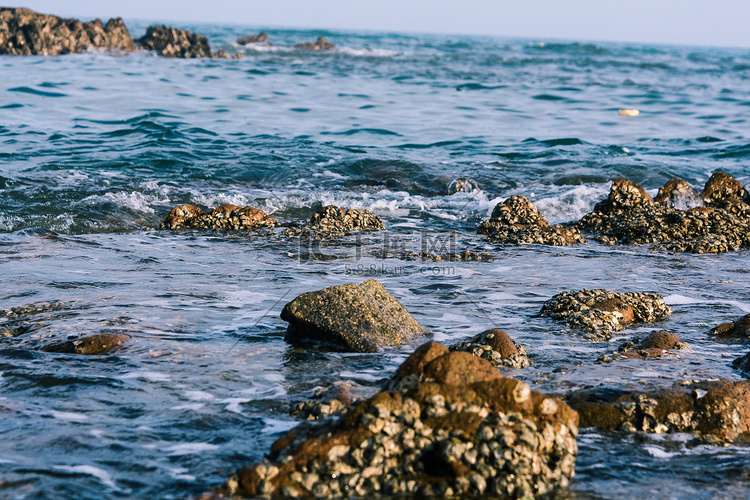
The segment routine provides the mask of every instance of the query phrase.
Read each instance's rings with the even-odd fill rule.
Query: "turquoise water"
[[[378,278],[440,342],[454,342],[496,325],[527,347],[533,366],[511,374],[548,393],[601,384],[623,387],[661,387],[686,378],[740,378],[728,364],[749,349],[745,343],[712,341],[706,334],[711,327],[750,312],[748,252],[716,256],[659,254],[640,247],[607,247],[592,243],[573,248],[486,245],[474,232],[496,203],[518,193],[529,197],[553,223],[578,219],[606,195],[613,178],[626,176],[653,193],[669,178],[679,176],[699,187],[718,169],[750,185],[750,51],[742,50],[395,34],[269,30],[274,47],[237,48],[232,41],[258,29],[210,25],[185,27],[207,34],[214,50],[242,51],[242,60],[169,60],[145,53],[113,55],[94,52],[55,58],[0,56],[0,310],[52,302],[55,307],[14,319],[3,313],[0,326],[29,329],[15,338],[0,338],[0,496],[15,498],[183,498],[222,483],[235,469],[261,458],[278,433],[296,424],[287,408],[335,380],[348,379],[376,388],[423,339],[370,356],[295,349],[282,342],[286,324],[277,317],[285,303],[303,292],[370,277]],[[564,498],[706,498],[743,496],[750,486],[746,477],[747,447],[692,446],[681,436],[647,439],[589,432],[581,435],[576,478]],[[675,311],[660,327],[675,332],[693,348],[669,359],[595,364],[597,358],[648,327],[623,332],[611,342],[592,342],[538,315],[542,302],[561,290],[585,288],[660,292]],[[153,232],[172,207],[185,202],[211,209],[223,203],[255,206],[282,220],[302,220],[327,203],[372,210],[390,231],[316,249],[316,259],[296,240],[248,235]],[[123,332],[133,337],[123,350],[102,358],[38,352],[44,342],[100,332]],[[438,263],[375,258],[373,251],[424,249],[424,244],[488,251],[493,261]],[[308,53],[292,47],[323,34],[339,48],[331,53]],[[481,190],[449,195],[446,187],[456,178],[474,178]],[[618,108],[639,108],[638,118],[618,116]],[[144,32],[147,23],[127,22],[134,37]]]

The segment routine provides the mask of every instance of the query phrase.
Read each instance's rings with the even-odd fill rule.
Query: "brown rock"
[[[313,344],[356,352],[376,352],[380,347],[399,345],[409,339],[426,331],[406,310],[378,281],[371,279],[359,284],[346,284],[330,287],[320,291],[310,292],[301,295],[285,306],[280,317],[290,323],[285,340],[290,343]]]
[[[508,334],[502,330],[498,329],[490,329],[479,334],[467,341],[451,346],[451,350],[468,352],[475,356],[483,358],[489,361],[496,367],[513,368],[521,368],[531,365],[524,347],[514,343]]]
[[[573,474],[576,450],[577,415],[563,402],[531,390],[527,384],[513,379],[505,379],[486,361],[462,352],[449,352],[439,344],[431,343],[420,348],[399,368],[398,373],[387,385],[396,389],[382,391],[370,398],[345,408],[338,417],[300,425],[274,443],[268,460],[245,468],[212,494],[248,497],[349,497],[366,498],[376,494],[405,498],[499,496],[506,498],[525,498],[543,494],[568,483]]]
[[[680,210],[687,210],[704,206],[703,200],[693,187],[689,185],[686,181],[677,178],[673,178],[666,183],[659,191],[654,201],[658,204],[665,206],[669,208],[674,208]]]
[[[733,322],[722,324],[710,330],[709,334],[719,337],[734,338],[741,337],[739,338],[750,337],[750,313]]]
[[[83,337],[73,341],[69,341],[46,345],[40,349],[46,352],[75,354],[90,355],[97,355],[106,354],[114,350],[131,338],[126,334],[104,333]]]
[[[190,58],[211,58],[212,54],[208,40],[204,35],[195,34],[186,30],[176,29],[171,26],[167,27],[163,25],[159,26],[154,25],[148,27],[145,35],[137,41],[145,50],[153,50],[165,57]]]
[[[161,229],[179,230],[188,229],[242,230],[250,230],[265,227],[275,227],[279,222],[268,216],[262,211],[256,208],[250,207],[241,208],[234,205],[226,204],[211,211],[204,212],[198,207],[191,205],[181,205],[171,210],[164,222],[160,225]]]
[[[309,43],[309,42],[297,44],[296,43],[295,48],[318,51],[326,51],[335,49],[335,45],[331,43],[324,37],[319,36],[315,43]]]
[[[669,353],[674,350],[690,349],[689,345],[680,341],[678,337],[673,333],[663,330],[653,332],[643,339],[634,339],[619,346],[618,352],[611,355],[605,355],[599,358],[599,362],[608,362],[615,359],[630,358],[636,358],[641,359],[659,357]]]
[[[720,171],[714,173],[707,182],[701,194],[706,204],[710,206],[720,207],[730,200],[741,201],[747,199],[748,194],[742,186],[737,180],[725,173]]]
[[[261,32],[256,35],[250,35],[237,39],[236,43],[241,45],[254,44],[262,43],[270,46],[272,45],[269,41],[269,35],[265,32]]]
[[[595,389],[576,392],[567,399],[572,408],[580,413],[580,427],[594,427],[601,430],[617,430],[653,432],[692,432],[724,441],[729,441],[750,436],[750,382],[712,381],[703,381],[674,386],[670,388],[643,393],[608,389]]]
[[[0,54],[19,55],[56,55],[81,52],[93,47],[108,50],[116,49],[126,51],[135,51],[135,44],[121,18],[110,19],[105,26],[100,19],[85,23],[74,19],[65,19],[52,15],[40,14],[25,8],[0,8]]]

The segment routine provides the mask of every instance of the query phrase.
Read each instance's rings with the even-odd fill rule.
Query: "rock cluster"
[[[495,328],[483,332],[468,340],[449,347],[453,351],[461,351],[468,352],[473,355],[490,361],[495,367],[511,369],[516,368],[523,368],[530,365],[530,361],[527,355],[525,347],[515,343],[505,331]]]
[[[599,358],[598,362],[608,362],[615,359],[632,358],[636,358],[641,359],[659,357],[669,353],[674,350],[690,349],[689,345],[683,342],[673,333],[663,330],[653,332],[646,337],[642,339],[637,338],[620,345],[617,352],[612,355],[605,355]]]
[[[165,220],[160,226],[161,229],[179,230],[186,229],[242,230],[249,230],[264,227],[274,227],[278,225],[278,221],[270,217],[260,210],[249,206],[242,208],[227,203],[211,211],[203,211],[198,207],[190,204],[178,206],[172,209]]]
[[[331,43],[324,37],[320,35],[314,44],[308,42],[296,44],[295,48],[308,50],[321,51],[327,51],[335,49],[335,45]]]
[[[111,19],[104,25],[100,19],[84,23],[75,19],[65,19],[52,15],[40,14],[25,8],[0,8],[0,54],[17,55],[56,55],[82,52],[92,48],[133,51],[136,47],[122,19],[118,18]]]
[[[42,347],[41,350],[46,352],[89,355],[99,355],[111,352],[130,339],[129,335],[112,333],[105,333],[87,336],[74,340],[51,344]]]
[[[237,39],[236,43],[240,45],[255,44],[259,44],[261,43],[270,46],[274,45],[269,41],[269,35],[265,32],[261,32],[256,35],[250,35]]]
[[[476,497],[487,495],[505,498],[530,498],[568,484],[573,475],[576,454],[577,416],[565,403],[531,390],[527,384],[513,379],[506,379],[488,362],[464,352],[451,352],[439,343],[428,343],[419,348],[402,365],[383,391],[366,400],[353,404],[334,417],[313,423],[303,423],[275,442],[267,460],[242,469],[212,496],[272,497],[365,498],[379,494],[409,498],[440,497]]]
[[[590,333],[594,339],[600,340],[611,338],[611,332],[618,331],[633,323],[650,323],[666,319],[672,312],[660,295],[640,292],[617,293],[601,289],[584,289],[580,291],[564,292],[557,294],[543,304],[540,314],[565,323],[571,327],[578,328]]]
[[[750,313],[733,322],[722,324],[710,330],[710,334],[718,337],[731,338],[743,338],[750,337]]]
[[[333,286],[319,291],[304,293],[286,305],[282,311],[281,318],[289,323],[285,340],[294,343],[321,345],[329,348],[357,352],[377,352],[380,347],[399,345],[417,335],[427,332],[386,289],[377,280],[371,279],[359,284],[351,283]]]
[[[564,227],[559,225],[550,225],[547,220],[527,198],[516,195],[496,205],[489,220],[483,222],[480,226],[478,233],[488,236],[488,241],[495,243],[510,244],[531,243],[560,246],[572,245],[585,242],[577,229]]]
[[[725,173],[717,172],[709,179],[700,196],[686,183],[679,179],[671,179],[660,190],[655,201],[648,195],[643,188],[626,179],[621,178],[614,181],[608,198],[597,204],[592,211],[574,225],[582,231],[592,233],[599,241],[609,244],[651,244],[656,249],[697,253],[721,253],[750,247],[750,197],[740,183]]]
[[[321,208],[309,219],[305,227],[290,227],[284,230],[284,235],[292,237],[299,236],[305,238],[312,238],[316,239],[337,237],[348,235],[355,231],[370,231],[385,230],[382,221],[370,211],[361,209],[344,209],[333,205],[329,205]]]
[[[138,43],[146,50],[153,50],[165,57],[194,58],[211,58],[212,54],[208,40],[204,35],[195,34],[183,29],[176,29],[172,27],[152,25],[148,27],[146,33],[142,38],[138,39]]]
[[[580,427],[592,427],[602,430],[642,431],[655,433],[672,432],[692,432],[721,442],[750,437],[750,381],[735,382],[723,380],[679,383],[669,388],[646,392],[605,389],[592,389],[574,393],[567,401],[580,414]]]

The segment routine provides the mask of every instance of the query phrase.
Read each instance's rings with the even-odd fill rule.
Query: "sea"
[[[654,195],[669,178],[680,177],[700,190],[712,173],[721,170],[750,185],[750,50],[743,49],[370,32],[267,29],[272,45],[237,46],[236,38],[261,31],[257,26],[186,24],[178,26],[207,35],[213,48],[242,53],[241,60],[166,59],[147,52],[116,54],[97,51],[56,57],[0,56],[0,330],[0,497],[19,499],[188,499],[221,484],[240,467],[263,459],[275,439],[298,423],[289,409],[339,380],[356,382],[362,394],[374,393],[416,346],[430,339],[450,344],[497,326],[527,348],[533,366],[505,373],[552,395],[595,386],[647,390],[686,380],[743,379],[729,364],[750,350],[747,341],[716,340],[707,334],[712,327],[750,313],[750,255],[747,250],[720,255],[673,254],[638,246],[608,246],[593,241],[573,247],[490,244],[475,232],[496,204],[515,194],[528,197],[553,224],[577,220],[608,194],[612,179],[627,177]],[[750,493],[749,445],[713,445],[684,434],[655,435],[608,433],[582,429],[574,479],[554,499],[664,498],[677,499],[746,498]],[[286,344],[281,308],[301,293],[373,278],[379,280],[431,334],[373,354],[344,353]],[[174,232],[157,229],[172,207],[189,203],[208,210],[223,204],[257,207],[283,222],[302,222],[324,205],[371,210],[388,230],[314,242],[264,233]],[[669,320],[618,332],[611,341],[592,341],[582,333],[538,315],[543,302],[559,292],[586,288],[659,293],[674,310]],[[596,362],[624,342],[660,328],[675,333],[692,348],[661,359]],[[43,345],[100,333],[125,333],[132,339],[111,354],[95,356],[42,352]],[[419,252],[440,255],[467,251],[490,254],[482,261],[421,260]],[[321,53],[293,48],[324,35],[337,49]],[[125,20],[135,39],[151,22]],[[618,109],[639,109],[639,116],[620,116]],[[459,178],[468,191],[448,189]]]

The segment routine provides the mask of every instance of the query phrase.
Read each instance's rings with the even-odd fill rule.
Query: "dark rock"
[[[76,340],[46,345],[40,349],[45,352],[89,355],[100,355],[109,353],[117,348],[126,341],[130,339],[129,335],[110,333],[92,335],[80,338]]]
[[[642,431],[659,433],[668,432],[692,432],[721,441],[732,441],[738,438],[750,438],[750,382],[714,381],[703,381],[678,384],[670,388],[644,392],[604,389],[594,389],[575,392],[568,399],[569,405],[580,414],[580,427],[592,427],[602,430]]]
[[[161,229],[179,230],[186,229],[243,230],[249,230],[264,227],[274,227],[278,225],[278,221],[266,215],[263,211],[249,206],[243,208],[227,204],[210,211],[203,212],[199,207],[192,205],[182,205],[172,209],[165,220],[160,226]]]
[[[668,208],[674,208],[680,210],[687,210],[704,206],[704,201],[694,188],[682,179],[675,178],[668,181],[659,191],[655,200],[655,203],[662,205]]]
[[[473,355],[487,360],[491,362],[493,366],[505,368],[523,368],[529,366],[530,362],[524,347],[513,342],[513,341],[507,333],[499,329],[490,329],[479,334],[467,341],[459,343],[449,348],[454,351],[463,351],[468,352]]]
[[[548,245],[566,246],[585,242],[578,230],[557,225],[551,226],[547,220],[529,200],[522,196],[514,196],[495,206],[490,219],[481,224],[477,233],[487,235],[490,242],[506,244],[534,243]]]
[[[185,30],[170,27],[153,25],[148,27],[146,34],[137,41],[144,49],[153,50],[165,57],[192,58],[211,58],[212,54],[208,40],[204,35],[195,34]]]
[[[55,55],[82,52],[92,48],[129,51],[135,50],[135,44],[121,18],[110,19],[105,26],[100,19],[85,23],[75,19],[65,19],[52,15],[40,14],[25,8],[0,8],[0,54],[19,55]]]
[[[699,203],[690,192],[691,188],[685,182],[672,179],[660,190],[659,203],[653,203],[647,193],[640,187],[625,179],[614,180],[609,197],[595,206],[594,211],[588,214],[575,224],[576,229],[594,234],[599,241],[606,244],[648,244],[657,250],[698,253],[721,253],[750,247],[750,207],[739,198],[746,194],[737,181],[723,173],[716,173],[703,192],[707,207],[699,207],[682,210],[676,207],[683,202],[687,206]]]
[[[750,313],[733,322],[722,324],[712,329],[709,333],[718,337],[733,338],[741,337],[740,338],[750,337]]]
[[[290,343],[317,344],[331,348],[359,352],[376,352],[380,347],[399,345],[413,337],[426,331],[406,310],[378,281],[371,279],[359,284],[345,284],[330,287],[320,291],[310,292],[301,295],[285,306],[280,318],[290,323],[285,340]]]
[[[681,350],[690,348],[688,344],[681,342],[676,334],[663,330],[653,332],[643,339],[634,339],[619,346],[618,351],[612,355],[605,355],[599,358],[598,362],[609,362],[617,359],[630,358],[644,359],[649,358],[660,357],[666,354],[673,354],[672,350]]]
[[[318,51],[327,51],[335,49],[335,45],[331,43],[324,37],[319,36],[315,43],[309,43],[309,42],[297,44],[296,43],[295,48]]]
[[[750,353],[749,353],[741,357],[735,359],[732,363],[732,367],[740,371],[744,376],[750,376]]]
[[[580,291],[559,293],[544,303],[540,314],[563,322],[572,327],[579,328],[592,334],[593,339],[599,340],[611,338],[611,332],[621,330],[630,324],[639,323],[650,323],[666,319],[672,312],[670,307],[665,304],[662,295],[638,292],[618,293],[600,289],[591,290],[584,289]]]
[[[270,497],[367,498],[378,494],[400,498],[451,497],[461,498],[483,496],[510,498],[530,498],[566,486],[573,475],[576,453],[577,415],[563,402],[531,390],[527,384],[513,379],[504,379],[489,362],[464,352],[451,352],[443,345],[430,343],[421,347],[407,359],[383,391],[366,400],[350,405],[334,418],[300,425],[274,443],[268,459],[245,468],[212,495],[237,495],[243,497]]]
[[[269,42],[269,35],[265,32],[261,32],[256,35],[250,35],[237,39],[236,43],[241,45],[254,44],[259,44],[261,43],[272,47],[272,43]]]

